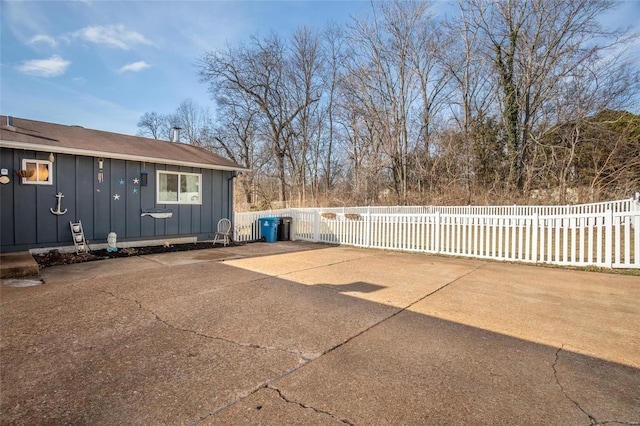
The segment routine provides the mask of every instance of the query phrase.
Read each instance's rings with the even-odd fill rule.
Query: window
[[[159,171],[157,173],[157,204],[201,204],[201,187],[202,175],[200,174]]]
[[[53,174],[52,163],[49,161],[42,160],[22,159],[22,169],[27,171],[30,175],[26,177],[22,177],[22,184],[52,185],[53,179]]]

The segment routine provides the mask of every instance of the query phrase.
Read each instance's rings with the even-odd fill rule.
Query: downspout
[[[237,171],[233,171],[230,178],[228,178],[228,209],[227,216],[232,222],[233,223],[234,222],[233,213],[233,179],[237,177]]]

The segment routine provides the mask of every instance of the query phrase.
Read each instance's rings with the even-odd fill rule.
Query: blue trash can
[[[267,217],[265,218],[260,218],[259,220],[261,228],[261,233],[268,243],[272,243],[277,241],[277,234],[278,226],[281,218],[275,217]]]

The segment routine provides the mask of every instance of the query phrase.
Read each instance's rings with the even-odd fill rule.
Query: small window
[[[51,185],[53,181],[53,170],[51,161],[41,160],[22,159],[22,169],[28,172],[28,177],[22,177],[22,184],[28,184]]]
[[[202,174],[157,171],[157,204],[201,204],[201,188]]]

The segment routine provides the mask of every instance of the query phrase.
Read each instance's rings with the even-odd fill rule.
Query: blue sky
[[[299,25],[321,28],[330,21],[342,23],[350,20],[350,15],[362,16],[372,6],[367,0],[319,1],[263,1],[0,1],[1,13],[1,63],[0,112],[6,115],[130,134],[136,134],[138,118],[146,112],[171,113],[185,98],[191,98],[201,106],[212,107],[206,85],[199,82],[194,62],[206,49],[215,49],[246,40],[252,33],[266,34],[273,29],[285,37]],[[640,0],[628,0],[603,20],[610,24],[640,27]]]
[[[85,127],[135,135],[137,121],[143,113],[153,111],[164,113],[172,113],[183,99],[190,98],[206,108],[211,106],[206,84],[199,82],[194,62],[207,49],[222,48],[226,42],[233,44],[247,39],[253,33],[265,34],[273,29],[284,36],[300,25],[320,28],[330,21],[346,22],[350,15],[371,7],[366,1],[307,1],[303,2],[273,1],[38,1],[1,1],[1,80],[0,109],[2,114],[64,124],[77,124]]]

